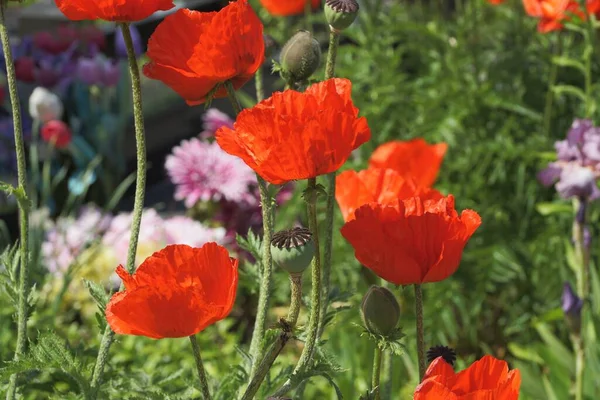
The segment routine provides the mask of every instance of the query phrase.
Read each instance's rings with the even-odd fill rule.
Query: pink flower
[[[165,166],[168,174],[176,187],[175,200],[184,200],[186,207],[191,208],[199,201],[213,201],[226,200],[236,202],[253,202],[256,200],[248,188],[256,183],[256,177],[252,170],[240,159],[226,153],[215,143],[206,143],[194,138],[186,141],[182,141],[180,145],[174,148],[172,154],[167,157]]]
[[[184,216],[174,216],[164,221],[164,225],[167,244],[184,244],[193,247],[200,247],[209,242],[216,242],[219,244],[224,244],[226,231],[224,227],[213,228],[209,228],[203,225],[199,222]]]
[[[233,129],[233,125],[234,121],[226,114],[222,112],[215,108],[211,108],[206,111],[203,117],[203,125],[204,131],[200,134],[200,138],[206,138],[213,137],[217,129],[223,126]]]

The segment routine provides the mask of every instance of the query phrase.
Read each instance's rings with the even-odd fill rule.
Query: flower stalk
[[[259,361],[264,358],[263,340],[265,335],[266,322],[272,285],[272,273],[273,265],[271,251],[271,243],[274,227],[274,218],[272,210],[273,206],[273,200],[268,190],[267,183],[264,179],[257,174],[257,179],[259,187],[263,224],[263,244],[261,264],[262,266],[258,305],[254,328],[250,346],[249,353],[253,361],[250,376],[252,381],[256,373],[259,366]],[[241,105],[236,95],[232,84],[229,81],[225,83],[228,97],[237,116],[242,110]]]
[[[336,171],[326,175],[326,194],[327,192],[326,205],[325,225],[324,242],[322,296],[323,298],[319,321],[319,327],[318,338],[322,335],[324,328],[324,320],[329,302],[330,279],[332,260],[333,234],[335,193],[336,189]],[[330,27],[329,46],[326,65],[325,80],[335,77],[335,67],[339,42],[340,32],[332,27]]]
[[[382,349],[378,346],[376,346],[374,356],[373,363],[372,380],[371,385],[374,395],[374,400],[380,400],[381,398],[380,391],[381,393],[380,386],[380,378],[382,358]]]
[[[290,307],[286,319],[287,322],[293,327],[296,325],[299,315],[301,305],[302,287],[302,274],[290,274],[290,280],[291,298]]]
[[[201,389],[203,396],[203,400],[211,400],[212,398],[210,392],[206,374],[201,356],[200,349],[195,335],[189,336],[196,365],[197,372],[199,377]]]
[[[423,311],[423,304],[422,285],[414,285],[415,293],[416,319],[417,347],[418,360],[419,374],[419,382],[422,381],[425,374],[426,366],[424,336]]]
[[[0,38],[6,63],[6,74],[13,119],[15,147],[17,162],[17,188],[13,191],[17,198],[19,207],[19,226],[20,232],[19,247],[19,272],[17,322],[17,342],[13,360],[17,361],[25,352],[27,340],[27,330],[29,283],[29,200],[27,194],[27,180],[25,146],[24,145],[20,107],[20,100],[18,95],[16,75],[5,17],[5,12],[7,5],[7,0],[0,0]],[[11,400],[15,398],[17,386],[17,374],[13,374],[10,378],[6,399]]]
[[[584,324],[586,319],[584,315],[586,307],[586,302],[589,298],[590,288],[589,284],[590,278],[590,251],[585,242],[585,227],[587,219],[587,204],[585,199],[581,199],[574,201],[576,215],[573,226],[573,240],[578,264],[577,277],[577,289],[578,295],[584,302],[581,312],[582,316],[581,320]],[[576,357],[574,384],[575,400],[583,400],[583,387],[585,367],[586,363],[585,356],[585,342],[584,337],[585,327],[582,327],[578,332],[574,332],[571,337]]]
[[[146,149],[141,88],[139,68],[128,23],[120,23],[127,51],[132,90],[134,124],[135,128],[137,173],[134,200],[133,215],[126,267],[129,273],[133,273],[135,269],[135,261],[144,203],[146,179]],[[91,387],[92,399],[96,398],[106,362],[107,362],[110,348],[114,338],[114,332],[107,326],[104,333],[92,375]]]

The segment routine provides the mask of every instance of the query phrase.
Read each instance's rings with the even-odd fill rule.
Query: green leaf
[[[258,261],[262,260],[262,239],[251,230],[249,230],[245,238],[240,235],[236,235],[236,240],[239,246],[243,249],[251,253],[254,258]]]
[[[524,347],[517,343],[509,343],[508,346],[509,351],[516,357],[520,359],[530,361],[540,365],[544,365],[545,361],[533,348]]]
[[[582,101],[586,101],[586,96],[583,90],[577,87],[569,85],[556,85],[552,87],[552,90],[555,94],[560,95],[565,95],[563,94],[571,95],[575,97],[577,97]]]
[[[573,355],[569,350],[551,331],[548,325],[544,323],[539,323],[535,325],[535,327],[538,333],[549,348],[552,353],[560,364],[569,370],[574,370],[574,359]]]
[[[571,204],[562,202],[542,202],[536,204],[536,209],[540,214],[545,216],[553,214],[562,213],[572,213],[573,209]]]
[[[568,57],[564,56],[556,56],[552,58],[552,62],[559,66],[564,67],[569,67],[577,69],[583,73],[584,74],[586,73],[586,69],[584,65],[576,59],[572,59]]]
[[[87,289],[101,311],[104,311],[105,307],[109,300],[108,294],[106,292],[105,288],[92,281],[85,279],[83,279],[84,284]]]

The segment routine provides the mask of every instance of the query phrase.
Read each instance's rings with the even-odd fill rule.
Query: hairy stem
[[[137,170],[132,223],[130,239],[128,250],[126,269],[131,273],[134,272],[138,241],[142,217],[144,202],[146,178],[146,148],[144,126],[141,86],[139,68],[135,54],[130,31],[128,23],[119,23],[120,27],[122,31],[127,50],[132,90],[134,124],[135,128]],[[114,332],[107,326],[103,335],[95,366],[93,371],[91,385],[92,398],[96,399],[106,363],[108,359],[109,352],[114,336]]]
[[[336,171],[326,175],[326,191],[327,193],[326,206],[323,261],[322,294],[323,299],[320,312],[318,338],[322,335],[324,328],[324,320],[329,302],[330,279],[332,260],[333,233],[334,217],[334,208],[336,184]],[[340,33],[330,26],[329,47],[326,66],[325,78],[326,80],[334,77],[336,60]]]
[[[27,194],[27,181],[26,160],[20,108],[20,100],[18,94],[16,77],[8,31],[5,21],[5,10],[7,6],[6,0],[0,0],[0,38],[5,59],[7,83],[10,98],[13,120],[15,147],[17,162],[17,188],[18,192],[17,196],[19,207],[19,227],[20,231],[19,248],[19,271],[17,323],[17,341],[14,356],[16,362],[25,352],[27,340],[28,301],[29,287],[29,200]],[[10,379],[6,398],[10,400],[15,399],[17,386],[17,374],[12,374]]]
[[[257,102],[261,102],[264,98],[265,97],[264,92],[264,75],[262,66],[257,69],[257,70],[255,74],[255,78],[256,94]]]
[[[257,311],[249,352],[253,362],[250,375],[251,380],[253,379],[259,366],[259,360],[263,359],[264,355],[263,340],[264,340],[267,315],[272,284],[272,266],[271,243],[274,221],[272,210],[272,204],[273,200],[268,190],[267,183],[264,179],[257,174],[257,179],[259,187],[263,224],[263,243],[261,264],[262,268]],[[227,81],[225,85],[229,99],[237,116],[242,109],[231,82]]]
[[[381,369],[382,353],[382,349],[378,346],[376,346],[374,355],[372,375],[371,388],[374,392],[374,400],[380,400],[381,396],[380,395],[381,390],[380,389],[380,377]]]
[[[312,261],[311,272],[312,285],[311,292],[311,305],[306,342],[298,362],[291,376],[276,392],[273,397],[281,396],[286,393],[299,383],[296,378],[307,369],[312,361],[317,340],[321,307],[321,297],[322,293],[321,280],[321,265],[317,213],[317,189],[316,178],[308,179],[307,195],[309,223],[309,227],[312,233],[316,251]]]
[[[422,381],[425,373],[426,367],[425,350],[424,337],[423,314],[423,302],[422,289],[421,285],[414,285],[415,293],[416,319],[417,347],[418,360],[419,374],[419,381]]]
[[[291,298],[290,306],[286,320],[292,327],[296,325],[298,318],[300,310],[301,305],[302,287],[302,274],[290,274],[290,278]]]
[[[195,335],[189,336],[191,344],[196,366],[200,382],[201,389],[204,400],[211,400],[211,397],[206,373],[204,368],[199,346]]]

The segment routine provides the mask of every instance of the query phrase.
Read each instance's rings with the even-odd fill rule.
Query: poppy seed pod
[[[319,42],[315,39],[309,31],[302,30],[298,32],[286,43],[281,52],[281,65],[284,72],[292,81],[306,81],[318,68],[321,61],[321,51]]]
[[[273,261],[283,269],[292,274],[301,274],[310,264],[315,252],[315,247],[310,230],[305,228],[296,227],[292,229],[278,232],[274,234],[271,243],[271,250]]]
[[[354,21],[358,15],[359,5],[356,0],[326,0],[324,10],[326,19],[331,27],[337,30],[342,30],[348,28]]]
[[[383,287],[372,285],[363,298],[361,305],[361,317],[366,328],[370,333],[385,336],[389,335],[396,327],[400,318],[400,307],[393,293],[389,290]]]

